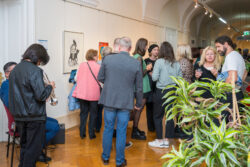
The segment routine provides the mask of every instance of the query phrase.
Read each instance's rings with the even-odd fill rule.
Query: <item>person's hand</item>
[[[149,72],[149,75],[152,76],[152,72]]]
[[[134,106],[134,109],[138,111],[139,109],[140,111],[140,108],[136,106]]]
[[[148,64],[146,67],[147,71],[150,71],[152,68],[152,63]]]
[[[211,72],[216,78],[218,74],[218,71],[215,69],[212,69]]]
[[[57,87],[55,87],[55,82],[53,81],[48,84],[51,85],[53,89]]]
[[[196,69],[195,74],[195,76],[197,79],[201,77],[202,73],[201,71],[197,71]]]

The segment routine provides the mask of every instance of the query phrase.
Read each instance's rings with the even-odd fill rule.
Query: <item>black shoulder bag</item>
[[[87,63],[87,64],[90,70],[92,75],[96,81],[99,86],[100,90],[100,94],[102,92],[102,88],[100,84],[94,74],[88,62]]]

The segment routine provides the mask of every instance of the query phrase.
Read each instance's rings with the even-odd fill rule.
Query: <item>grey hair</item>
[[[122,38],[115,38],[114,42],[114,46],[119,46],[120,44],[120,39]]]
[[[132,44],[131,39],[128,37],[124,37],[120,38],[120,47],[128,49],[130,49]]]
[[[103,48],[101,53],[102,57],[104,57],[112,53],[112,48],[107,46]]]

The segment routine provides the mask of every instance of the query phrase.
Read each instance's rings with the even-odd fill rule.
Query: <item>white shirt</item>
[[[231,52],[226,56],[225,61],[222,68],[222,72],[226,72],[227,70],[227,72],[233,70],[233,71],[237,71],[237,75],[242,79],[246,68],[245,65],[245,63],[243,58],[237,51],[233,51]]]

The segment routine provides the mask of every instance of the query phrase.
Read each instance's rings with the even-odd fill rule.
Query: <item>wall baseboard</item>
[[[78,126],[79,124],[80,126],[80,110],[79,110],[72,112],[64,116],[56,118],[57,119],[59,123],[64,123],[65,125],[65,129],[67,129]]]

